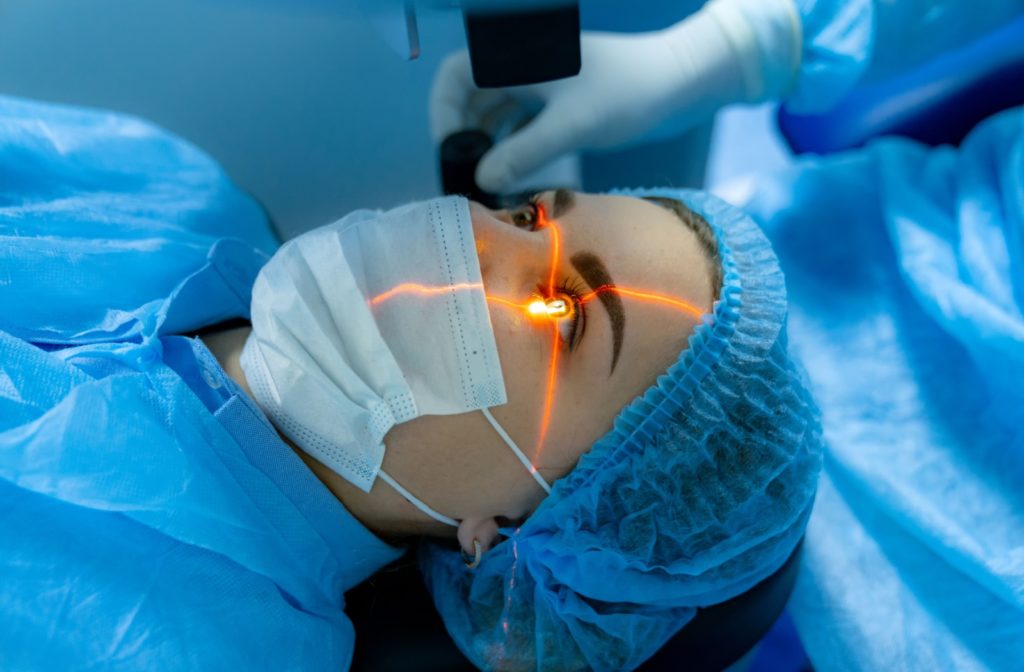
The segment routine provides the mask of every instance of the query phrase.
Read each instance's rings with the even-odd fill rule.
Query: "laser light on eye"
[[[537,299],[531,302],[527,306],[527,312],[532,316],[543,317],[547,317],[555,319],[568,316],[571,312],[571,306],[566,300],[559,298],[554,299]]]

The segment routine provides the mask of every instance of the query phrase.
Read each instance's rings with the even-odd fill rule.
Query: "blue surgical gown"
[[[812,114],[826,111],[857,85],[891,76],[923,62],[946,51],[959,47],[1000,27],[1013,18],[1024,14],[1024,0],[843,0],[794,0],[802,23],[802,46],[801,63],[792,92],[785,104],[797,114]]]
[[[124,116],[0,98],[0,670],[344,670],[351,658],[355,633],[344,612],[344,592],[399,555],[355,520],[278,437],[262,413],[227,376],[200,340],[180,335],[224,320],[248,316],[251,283],[276,244],[263,212],[225,177],[213,161],[190,145],[143,122]]]
[[[804,546],[803,569],[790,606],[812,663],[817,670],[1020,670],[1024,664],[1024,108],[994,116],[975,129],[959,148],[928,148],[907,140],[884,138],[862,150],[824,158],[807,158],[781,174],[762,178],[746,206],[771,237],[788,280],[791,347],[805,366],[822,413],[826,448],[823,476]]]
[[[781,174],[762,178],[747,207],[769,231],[786,272],[791,304],[790,332],[794,348],[805,363],[822,410],[828,444],[823,477],[805,544],[805,566],[790,606],[815,669],[953,670],[1019,670],[1024,663],[1024,324],[1024,115],[1019,108],[987,121],[958,148],[928,149],[907,141],[883,140],[864,150],[822,159],[807,158]],[[803,57],[795,88],[786,105],[800,113],[824,112],[857,85],[890,76],[991,31],[1024,12],[1022,0],[901,0],[797,0],[803,23]]]

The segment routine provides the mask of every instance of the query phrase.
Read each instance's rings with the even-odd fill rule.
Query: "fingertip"
[[[467,52],[461,51],[449,55],[438,68],[431,88],[429,102],[429,115],[431,134],[434,141],[439,143],[462,127],[466,108],[475,85],[472,81],[471,71]]]
[[[510,173],[508,163],[504,161],[500,153],[496,155],[495,150],[493,149],[484,155],[477,167],[475,177],[477,184],[483,191],[495,194],[505,192],[517,177]]]
[[[486,191],[497,193],[509,190],[518,182],[560,155],[565,149],[563,142],[557,141],[558,129],[551,115],[544,112],[520,131],[513,134],[492,148],[481,160],[476,172],[477,184]]]

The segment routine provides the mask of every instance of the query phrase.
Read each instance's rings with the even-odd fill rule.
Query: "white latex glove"
[[[492,148],[482,159],[475,174],[478,186],[496,194],[560,155],[576,150],[607,149],[623,146],[660,127],[680,132],[710,118],[721,106],[736,102],[754,102],[782,96],[791,88],[799,64],[801,27],[793,0],[713,0],[695,14],[666,30],[635,34],[584,33],[581,38],[582,71],[575,77],[541,84],[482,91],[473,82],[468,55],[465,51],[448,57],[439,70],[432,89],[430,105],[432,134],[438,143],[453,132],[471,127],[474,107],[513,103],[544,108],[529,124]]]

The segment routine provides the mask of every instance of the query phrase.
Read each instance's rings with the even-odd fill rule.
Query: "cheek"
[[[536,328],[522,313],[501,307],[491,308],[491,319],[498,353],[510,402],[519,395],[524,382],[534,376],[529,375],[535,367],[535,362],[538,355],[537,348]]]
[[[524,431],[538,424],[542,409],[550,350],[550,332],[518,312],[491,307],[491,318],[508,399],[503,417],[511,416],[516,424]]]

